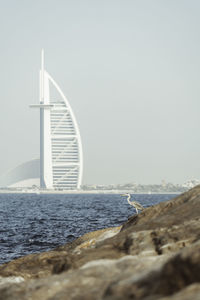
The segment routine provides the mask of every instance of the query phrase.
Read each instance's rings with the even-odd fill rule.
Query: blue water
[[[116,194],[44,194],[40,195],[34,194],[0,194],[0,264],[24,255],[48,250],[71,241],[87,232],[100,229],[107,227],[116,226],[120,225],[127,220],[129,216],[133,215],[136,211],[120,195]],[[176,196],[174,195],[143,195],[134,195],[134,199],[146,207],[168,200]]]

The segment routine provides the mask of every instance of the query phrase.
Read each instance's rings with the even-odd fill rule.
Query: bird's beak
[[[121,194],[120,196],[127,196],[125,194]]]

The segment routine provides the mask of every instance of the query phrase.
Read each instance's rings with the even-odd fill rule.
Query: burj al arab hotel
[[[55,81],[46,70],[44,66],[44,52],[42,49],[41,58],[40,83],[40,96],[39,103],[37,104],[30,105],[31,108],[38,108],[40,115],[40,160],[36,159],[25,163],[5,174],[4,178],[0,179],[0,186],[15,187],[32,186],[36,179],[37,179],[41,189],[66,190],[76,190],[80,188],[82,180],[83,164],[83,158],[81,138],[77,122],[71,107],[63,92]],[[55,98],[50,94],[54,89],[56,92],[57,98]]]

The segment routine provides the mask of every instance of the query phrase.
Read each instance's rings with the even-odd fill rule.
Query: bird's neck
[[[130,205],[130,200],[131,196],[129,195],[128,194],[127,199],[127,200]]]

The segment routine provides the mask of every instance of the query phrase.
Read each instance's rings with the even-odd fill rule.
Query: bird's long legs
[[[138,210],[139,209],[135,208],[136,210],[137,215],[138,214]]]

